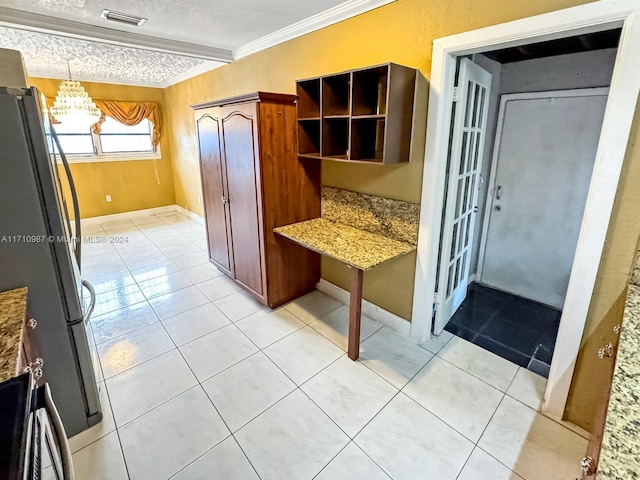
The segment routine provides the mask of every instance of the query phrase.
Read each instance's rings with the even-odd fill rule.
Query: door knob
[[[502,187],[503,186],[499,185],[496,187],[495,194],[495,198],[496,200],[500,200],[501,198],[501,191]]]
[[[224,196],[222,196],[222,203],[224,204],[228,204],[229,202],[229,201],[228,197]]]
[[[501,207],[500,205],[496,205],[495,207],[494,205],[494,210],[499,211],[501,211]]]

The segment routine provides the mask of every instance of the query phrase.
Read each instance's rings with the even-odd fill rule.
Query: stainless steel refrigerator
[[[0,87],[0,291],[28,286],[28,316],[37,320],[37,326],[31,334],[44,362],[42,380],[49,384],[67,434],[72,436],[99,422],[102,418],[86,328],[96,298],[93,293],[87,307],[83,308],[83,283],[80,272],[81,246],[79,207],[70,171],[53,132],[39,92],[35,89]],[[92,290],[89,283],[85,281],[86,289]],[[74,220],[70,219],[70,212],[74,213]]]

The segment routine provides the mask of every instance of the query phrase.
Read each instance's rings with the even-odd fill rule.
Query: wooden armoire
[[[318,254],[273,233],[275,227],[320,217],[320,163],[298,158],[296,154],[296,96],[281,94],[258,92],[250,94],[194,105],[199,151],[203,196],[210,261],[265,305],[274,308],[312,290],[320,279],[320,259]]]

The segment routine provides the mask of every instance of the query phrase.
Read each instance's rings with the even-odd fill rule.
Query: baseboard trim
[[[203,225],[205,224],[204,219],[198,215],[176,204],[165,206],[119,213],[115,214],[85,218],[81,220],[82,225],[93,225],[110,222],[128,220],[156,214],[163,214],[175,212],[182,214]]]
[[[382,324],[390,328],[403,337],[409,338],[410,334],[410,322],[368,301],[363,299],[362,304],[362,313]],[[324,279],[321,279],[316,286],[316,289],[341,302],[348,305],[350,295],[348,291]]]
[[[116,221],[128,220],[134,218],[138,218],[155,214],[176,212],[179,207],[176,205],[169,205],[165,206],[119,213],[93,217],[83,218],[81,221],[83,225],[93,225]]]
[[[588,441],[590,439],[591,433],[576,425],[568,421],[559,418],[546,411],[543,409],[540,413],[551,420],[561,425],[579,435]]]
[[[185,208],[178,205],[175,205],[177,211],[178,211],[184,214],[189,217],[193,220],[202,225],[205,225],[205,219],[199,215],[193,212],[188,210]]]

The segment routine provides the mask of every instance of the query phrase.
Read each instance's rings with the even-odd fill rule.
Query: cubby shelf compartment
[[[346,73],[322,78],[322,117],[341,115],[348,116],[350,112],[351,73]]]
[[[322,136],[322,146],[321,153],[322,157],[341,159],[349,159],[349,118],[331,119],[324,118],[322,127],[324,133]]]
[[[417,70],[391,63],[297,81],[298,105],[298,152],[299,156],[363,163],[395,164],[409,161],[414,111],[414,100],[419,90],[419,78]]]
[[[320,79],[311,79],[313,80],[297,82],[297,93],[298,97],[297,104],[297,115],[299,119],[310,118],[320,118]]]
[[[389,69],[388,65],[380,67],[357,71],[353,73],[353,102],[352,113],[354,116],[365,115],[386,115]]]
[[[320,156],[321,132],[321,128],[320,119],[308,120],[302,120],[298,120],[298,154],[301,155]]]
[[[382,163],[383,157],[385,138],[385,118],[354,118],[351,123],[351,139],[350,160],[356,160]]]

